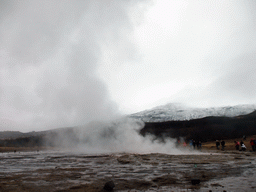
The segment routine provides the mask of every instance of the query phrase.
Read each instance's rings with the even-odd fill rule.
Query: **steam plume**
[[[94,120],[106,120],[118,114],[118,107],[109,97],[107,88],[97,75],[98,67],[103,63],[103,55],[106,51],[114,53],[125,60],[133,59],[136,55],[136,49],[128,35],[132,32],[131,22],[137,19],[131,16],[130,12],[136,12],[138,1],[130,0],[126,1],[122,0],[105,1],[101,0],[79,1],[66,1],[49,0],[41,1],[28,0],[22,1],[0,1],[0,107],[0,130],[19,130],[23,131],[48,129],[58,127],[81,125]]]

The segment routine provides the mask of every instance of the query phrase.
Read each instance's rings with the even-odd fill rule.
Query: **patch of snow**
[[[226,106],[222,107],[200,108],[195,108],[187,107],[181,104],[176,104],[171,103],[164,105],[155,107],[155,108],[136,113],[130,115],[130,117],[134,118],[139,119],[145,122],[156,122],[171,121],[176,120],[174,121],[183,120],[188,120],[201,118],[209,116],[222,116],[231,117],[248,114],[256,110],[256,105],[246,105]]]

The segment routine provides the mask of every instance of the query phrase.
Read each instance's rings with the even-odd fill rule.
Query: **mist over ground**
[[[107,122],[100,121],[95,122],[91,122],[87,125],[76,127],[72,129],[63,129],[47,134],[44,138],[44,145],[48,146],[52,146],[62,151],[66,151],[76,153],[96,154],[109,153],[124,153],[122,152],[131,153],[161,153],[172,154],[195,153],[199,153],[192,150],[190,147],[186,148],[176,148],[175,144],[176,140],[169,137],[160,139],[155,136],[151,134],[145,135],[147,136],[143,136],[138,132],[145,126],[143,121],[130,118],[121,118],[115,120],[111,122],[107,121]]]

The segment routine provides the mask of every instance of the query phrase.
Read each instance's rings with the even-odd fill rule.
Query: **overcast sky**
[[[254,0],[197,0],[90,0],[86,1],[50,0],[39,1],[35,0],[12,0],[0,2],[0,130],[18,130],[23,131],[40,130],[84,124],[96,120],[106,120],[120,114],[127,114],[151,108],[155,106],[172,102],[177,102],[196,107],[206,107],[256,103],[256,4]]]

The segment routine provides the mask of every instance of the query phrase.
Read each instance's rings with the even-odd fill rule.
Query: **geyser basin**
[[[236,154],[229,154],[213,155],[200,153],[200,155],[193,154],[187,155],[171,155],[158,153],[144,154],[119,153],[99,154],[78,154],[56,151],[47,151],[43,152],[36,152],[6,153],[0,154],[1,161],[0,174],[1,179],[0,184],[1,188],[7,190],[18,190],[22,191],[43,189],[47,191],[68,190],[75,190],[96,191],[103,188],[104,184],[111,180],[115,182],[115,191],[127,191],[133,189],[140,191],[155,190],[156,188],[160,191],[167,191],[171,189],[192,189],[191,180],[196,177],[200,179],[200,185],[196,185],[197,188],[211,189],[217,185],[211,185],[220,181],[226,190],[245,188],[249,189],[256,186],[255,182],[250,183],[246,182],[248,178],[245,174],[256,174],[255,158],[255,154],[248,153],[240,154],[238,159]],[[243,178],[246,185],[236,186],[236,183],[226,185],[221,178],[235,177],[239,176]]]

